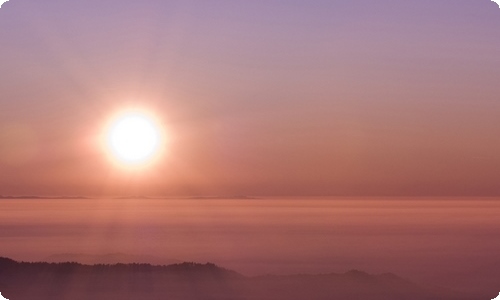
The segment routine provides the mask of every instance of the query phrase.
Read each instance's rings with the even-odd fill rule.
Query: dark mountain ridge
[[[254,277],[247,277],[234,271],[219,267],[214,264],[182,263],[164,266],[156,266],[149,264],[107,264],[87,265],[71,262],[64,263],[30,262],[19,262],[6,258],[0,258],[0,291],[7,299],[22,300],[34,299],[45,300],[68,299],[72,300],[155,299],[189,300],[196,299],[241,299],[250,300],[254,299],[293,300],[324,300],[328,299],[357,300],[469,300],[473,299],[447,291],[421,287],[393,274],[372,275],[361,271],[354,270],[343,274],[303,275],[294,275],[282,276],[270,275]]]
[[[126,264],[141,263],[145,263],[153,265],[169,265],[183,262],[177,259],[166,259],[150,255],[136,255],[118,252],[117,253],[97,254],[71,253],[63,253],[51,255],[43,259],[44,262],[52,262],[56,263],[67,262],[75,262],[88,265],[105,264],[116,264],[121,263]]]

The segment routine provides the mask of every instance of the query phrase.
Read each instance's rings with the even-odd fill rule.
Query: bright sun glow
[[[129,113],[121,116],[114,121],[107,134],[107,144],[113,156],[121,162],[131,165],[140,165],[152,159],[159,150],[161,141],[161,135],[158,127],[153,120],[153,119],[144,114],[138,113]]]

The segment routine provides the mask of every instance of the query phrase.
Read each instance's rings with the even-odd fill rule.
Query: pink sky
[[[312,4],[304,1],[87,1],[80,2],[19,0],[6,3],[0,11],[0,194],[82,195],[139,194],[164,195],[500,195],[500,104],[498,100],[500,71],[500,10],[492,1],[316,1]],[[96,141],[107,120],[116,112],[134,105],[145,107],[157,114],[170,134],[169,149],[159,163],[144,172],[125,172],[111,163]]]

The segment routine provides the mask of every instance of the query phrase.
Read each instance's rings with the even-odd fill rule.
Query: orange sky
[[[491,1],[382,1],[317,1],[314,5],[299,1],[279,2],[220,1],[209,4],[203,1],[119,1],[70,3],[51,1],[7,1],[0,12],[0,195],[117,195],[126,194],[173,195],[500,195],[500,109],[498,80],[500,67],[500,9]],[[157,115],[170,135],[168,150],[159,162],[150,168],[139,171],[124,171],[109,161],[97,140],[109,118],[119,111],[138,104]]]

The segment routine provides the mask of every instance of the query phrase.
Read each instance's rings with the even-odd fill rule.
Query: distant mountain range
[[[0,258],[0,291],[7,299],[20,300],[113,300],[134,299],[147,300],[151,299],[186,300],[202,299],[207,300],[318,300],[336,299],[343,300],[470,300],[475,299],[441,289],[422,287],[392,274],[372,275],[359,271],[352,271],[342,274],[304,275],[246,277],[236,272],[219,267],[213,264],[182,263],[165,266],[154,266],[150,264],[141,264],[85,265],[77,263],[35,263],[19,262],[6,258]]]
[[[120,263],[125,264],[139,263],[143,263],[154,265],[168,265],[172,264],[181,263],[181,260],[173,259],[163,259],[155,256],[149,255],[137,255],[122,253],[114,253],[98,255],[91,254],[71,253],[64,253],[62,254],[56,254],[47,257],[42,261],[51,263],[74,262],[83,264],[87,265],[104,264],[116,264]]]

